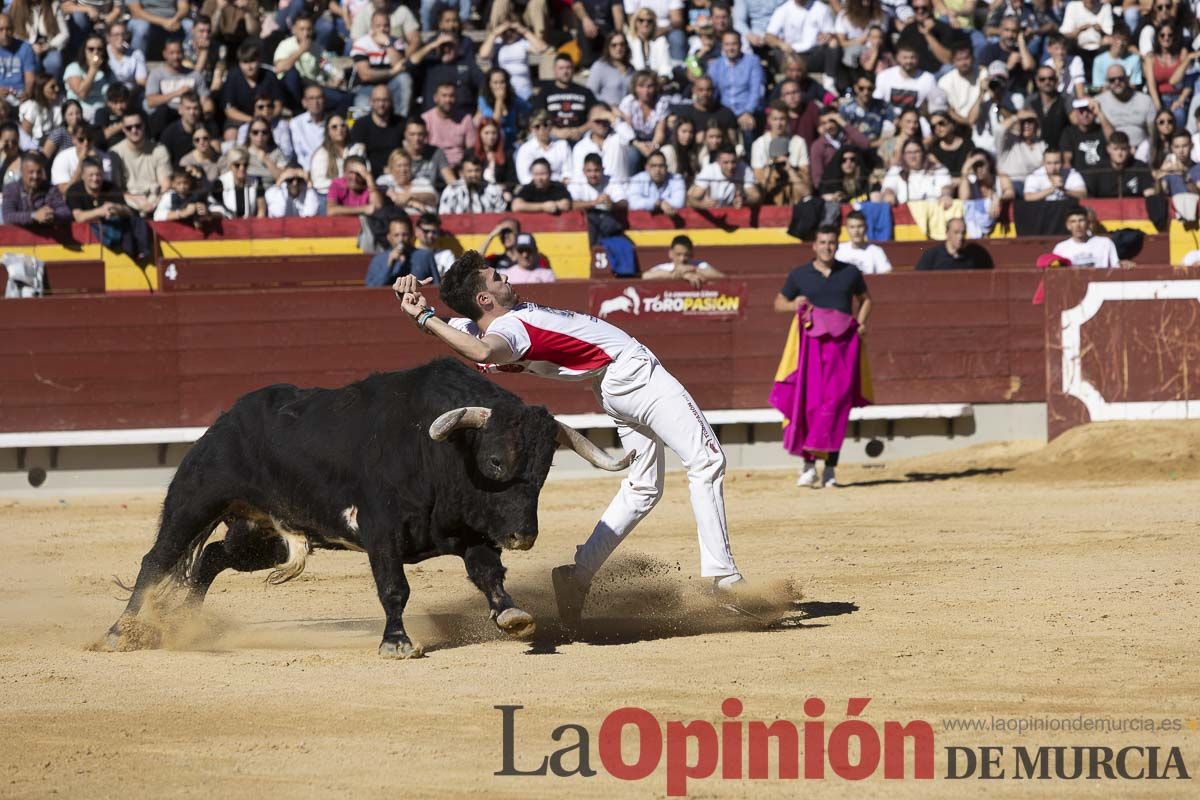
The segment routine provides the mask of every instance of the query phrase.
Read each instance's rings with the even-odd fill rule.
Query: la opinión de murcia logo
[[[595,777],[600,769],[616,779],[631,781],[647,780],[664,765],[667,796],[686,796],[690,781],[718,778],[722,780],[807,780],[835,778],[857,782],[880,774],[887,780],[933,780],[935,740],[933,727],[925,720],[886,721],[879,727],[861,718],[872,698],[849,698],[845,711],[847,719],[831,725],[824,720],[826,702],[813,696],[803,703],[804,720],[742,720],[744,705],[738,698],[727,698],[721,705],[722,720],[662,721],[651,712],[641,707],[622,707],[611,712],[601,721],[593,751],[593,734],[584,724],[560,724],[551,733],[552,746],[517,747],[518,713],[523,705],[496,705],[502,720],[502,765],[495,776],[548,777]],[[1116,748],[1094,746],[994,746],[946,747],[946,779],[1093,780],[1191,779],[1179,747],[1131,746]]]
[[[934,778],[934,735],[932,726],[926,721],[883,722],[882,733],[864,719],[847,719],[833,726],[826,735],[825,701],[810,697],[803,706],[807,719],[800,726],[788,720],[738,720],[744,709],[739,698],[727,698],[720,707],[725,719],[716,725],[705,720],[667,721],[664,726],[649,710],[636,707],[619,708],[608,714],[600,725],[596,753],[601,768],[615,778],[632,781],[649,778],[665,760],[667,795],[686,796],[689,780],[710,778],[717,772],[722,780],[757,779],[796,779],[801,777],[801,757],[804,779],[824,779],[827,768],[836,776],[848,780],[861,780],[876,774],[882,764],[884,778]],[[550,737],[564,745],[536,761],[517,756],[516,717],[521,705],[500,705],[503,733],[503,768],[493,774],[501,776],[595,776],[590,730],[580,724],[559,725]],[[861,716],[871,698],[850,698],[845,711],[848,717]],[[638,742],[635,758],[622,754],[625,740]],[[857,761],[851,761],[851,741],[856,741]],[[905,750],[912,752],[911,764],[905,764]]]

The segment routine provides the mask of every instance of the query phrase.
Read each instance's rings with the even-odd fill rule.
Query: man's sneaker
[[[589,586],[576,579],[574,564],[569,564],[556,567],[552,571],[552,583],[555,594],[560,619],[563,624],[572,627],[578,625]]]
[[[738,573],[713,579],[712,590],[713,595],[719,599],[732,599],[738,596],[739,592],[747,587],[747,581]]]
[[[817,481],[817,474],[815,466],[806,468],[802,471],[797,481],[797,486],[802,487],[811,487],[815,485]]]
[[[823,472],[822,481],[824,488],[837,488],[839,485],[836,479],[835,469],[831,467],[826,467]]]

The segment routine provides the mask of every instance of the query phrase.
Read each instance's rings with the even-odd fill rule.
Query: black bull
[[[289,385],[269,386],[243,396],[206,431],[184,458],[166,493],[157,539],[143,559],[127,608],[108,632],[102,646],[116,651],[159,644],[157,631],[137,618],[147,599],[184,588],[188,607],[198,608],[216,576],[225,569],[248,571],[274,568],[268,580],[278,584],[299,575],[312,548],[366,551],[386,618],[380,655],[403,658],[422,654],[405,633],[402,617],[410,592],[403,565],[442,555],[461,556],[469,579],[485,594],[495,624],[510,635],[527,636],[534,631],[533,617],[516,607],[504,587],[500,549],[530,549],[538,534],[537,504],[558,442],[567,445],[598,467],[623,470],[632,456],[616,461],[575,431],[558,423],[543,406],[530,406],[455,360],[442,359],[408,371],[378,374],[339,389],[302,389]],[[221,521],[228,527],[223,540],[207,542]]]

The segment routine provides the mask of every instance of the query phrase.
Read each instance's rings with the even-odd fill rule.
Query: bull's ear
[[[486,424],[492,413],[491,408],[481,407],[460,407],[444,413],[437,418],[431,425],[429,429],[429,436],[436,441],[444,441],[454,430],[471,428],[476,429],[482,428]]]

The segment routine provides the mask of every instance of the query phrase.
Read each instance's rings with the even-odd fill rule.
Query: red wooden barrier
[[[0,430],[10,431],[205,425],[242,393],[273,382],[337,386],[377,371],[408,367],[449,352],[414,329],[388,289],[326,288],[261,291],[193,292],[140,296],[55,297],[7,303],[0,318]],[[1030,305],[1038,274],[1000,271],[989,273],[898,274],[872,277],[868,282],[876,304],[868,341],[879,403],[1036,401],[1045,398],[1042,308]],[[782,276],[747,277],[746,311],[740,320],[636,319],[621,323],[633,335],[648,344],[707,409],[764,407],[790,319],[771,310]],[[585,386],[506,374],[497,380],[526,398],[562,413],[596,412],[595,401]],[[566,308],[587,308],[587,281],[528,287],[529,299]]]

